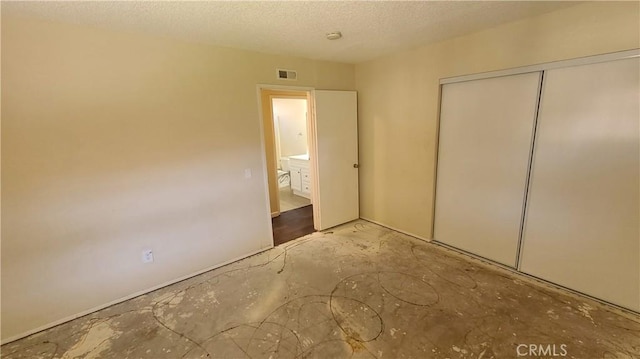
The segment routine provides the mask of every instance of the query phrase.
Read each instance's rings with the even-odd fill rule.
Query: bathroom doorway
[[[313,154],[310,138],[310,92],[302,90],[261,89],[260,91],[269,194],[269,202],[271,211],[274,245],[278,245],[314,232],[313,204],[312,197],[314,183],[311,165]]]
[[[308,103],[306,98],[286,98],[272,97],[272,116],[274,133],[280,213],[311,205],[311,180],[307,122],[308,122]]]
[[[357,105],[357,95],[356,91],[340,90],[319,90],[311,88],[291,87],[272,85],[257,85],[264,159],[265,186],[273,231],[275,245],[282,243],[277,233],[295,233],[290,239],[294,239],[316,231],[324,230],[359,218],[358,160]],[[306,137],[302,131],[294,132],[295,136],[307,138],[306,153],[302,154],[287,155],[280,144],[280,153],[276,151],[274,111],[273,99],[306,99]],[[298,197],[308,195],[311,204],[304,207],[286,211],[287,207],[281,209],[280,196],[280,186]],[[288,179],[282,179],[283,183],[279,185],[279,177],[288,174]],[[294,213],[307,209],[307,213]]]

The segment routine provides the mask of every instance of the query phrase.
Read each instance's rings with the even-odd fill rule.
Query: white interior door
[[[521,270],[533,275],[640,312],[640,120],[640,60],[634,58],[623,60],[550,70],[546,71],[540,108],[522,252]]]
[[[447,84],[442,89],[434,234],[435,240],[507,265],[515,267],[522,219],[526,183],[540,81],[540,72]]]
[[[315,118],[316,174],[314,178],[314,226],[317,231],[333,227],[359,218],[358,176],[357,105],[357,95],[355,91],[333,91],[315,90]]]

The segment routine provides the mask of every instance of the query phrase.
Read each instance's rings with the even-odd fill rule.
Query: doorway
[[[265,182],[275,244],[283,243],[277,236],[276,230],[283,222],[285,226],[304,224],[304,233],[288,229],[283,232],[297,233],[290,239],[294,239],[317,230],[324,230],[359,218],[358,171],[357,96],[356,91],[320,90],[270,85],[257,85],[260,106],[261,128],[263,136],[264,166],[267,181]],[[274,111],[274,99],[306,99],[307,153],[299,155],[287,156],[284,162],[288,162],[289,185],[293,194],[308,194],[311,205],[287,211],[281,209],[278,168],[281,175],[286,172],[282,159],[283,148],[278,156],[276,149]],[[294,214],[292,212],[307,209],[307,214],[300,213],[296,220],[287,219]]]
[[[269,187],[269,196],[274,242],[275,246],[314,232],[312,192],[314,184],[312,173],[311,161],[314,157],[313,148],[310,144],[313,140],[310,136],[310,92],[303,90],[260,89],[264,135],[265,149]]]
[[[311,180],[309,160],[310,159],[308,141],[308,103],[306,98],[284,98],[272,97],[272,114],[276,159],[276,167],[280,210],[281,214],[288,211],[311,205]]]

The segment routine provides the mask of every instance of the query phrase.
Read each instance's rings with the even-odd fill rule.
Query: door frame
[[[274,192],[278,205],[278,211],[272,212],[270,203],[271,199],[269,180],[269,170],[267,161],[266,140],[265,116],[263,112],[263,103],[262,94],[263,90],[270,91],[278,91],[285,92],[289,91],[306,92],[308,113],[307,120],[307,137],[310,159],[311,189],[311,200],[313,207],[314,228],[317,230],[316,225],[319,219],[320,208],[317,182],[318,174],[317,149],[317,137],[315,113],[315,88],[311,87],[258,84],[256,87],[258,103],[261,147],[262,165],[262,170],[264,181],[264,185],[266,200],[266,208],[270,218],[280,215],[279,204],[279,194]],[[269,119],[273,121],[272,114]],[[268,224],[271,226],[271,219]],[[285,94],[282,98],[286,98]]]

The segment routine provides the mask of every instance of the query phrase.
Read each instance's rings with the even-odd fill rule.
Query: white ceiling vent
[[[278,69],[276,70],[277,74],[277,78],[279,79],[286,80],[293,80],[293,81],[297,80],[297,71],[292,70]]]

